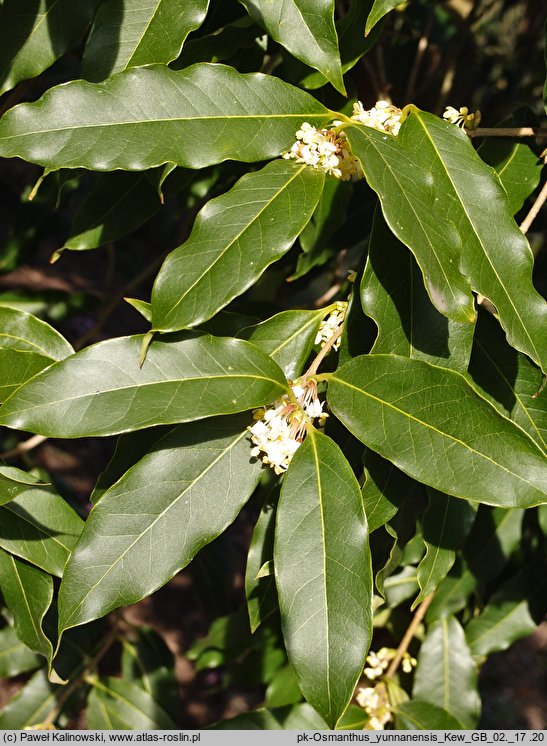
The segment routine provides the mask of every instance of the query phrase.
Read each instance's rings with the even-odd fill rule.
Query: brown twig
[[[340,326],[332,336],[328,339],[312,362],[309,368],[302,376],[302,380],[314,375],[317,371],[322,361],[330,351],[343,332],[343,326]]]
[[[417,48],[412,68],[407,83],[404,99],[406,102],[410,102],[414,93],[415,85],[418,73],[420,69],[423,58],[429,44],[429,37],[431,30],[434,17],[434,6],[432,5],[430,9],[423,33],[418,42]]]
[[[466,133],[471,137],[539,137],[543,138],[547,137],[547,128],[524,127],[512,128],[480,128],[480,127],[474,130],[466,130]]]
[[[30,438],[18,444],[17,446],[10,450],[0,453],[0,458],[5,460],[10,459],[17,458],[37,447],[47,440],[47,437],[40,435],[35,435]]]
[[[414,636],[416,630],[423,618],[434,596],[432,592],[429,596],[424,599],[418,607],[409,626],[406,631],[397,649],[395,656],[386,672],[386,677],[391,678],[396,672]]]
[[[533,222],[539,213],[544,204],[547,199],[547,181],[546,181],[528,213],[524,219],[520,226],[521,231],[525,234],[527,233]]]

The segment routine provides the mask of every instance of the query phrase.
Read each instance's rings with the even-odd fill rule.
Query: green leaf
[[[487,399],[505,415],[509,417],[527,432],[543,450],[547,450],[547,389],[542,387],[542,373],[528,358],[509,346],[501,329],[491,315],[486,312],[480,312],[474,340],[469,373],[480,394]]]
[[[0,730],[22,730],[41,723],[55,705],[56,701],[56,695],[62,688],[49,683],[45,670],[39,670],[18,692],[4,707],[0,716]]]
[[[36,477],[15,467],[4,466],[0,466],[0,506],[9,502],[20,494],[29,491],[29,487],[43,487],[48,485],[43,483]]]
[[[139,368],[139,352],[142,341],[142,335],[108,340],[85,349],[63,362],[53,366],[20,389],[0,409],[0,424],[56,437],[78,437],[116,434],[155,425],[189,421],[219,414],[228,414],[267,404],[286,392],[287,385],[280,369],[267,355],[246,341],[219,338],[191,333],[154,341],[148,352],[144,366]]]
[[[298,703],[302,701],[302,694],[299,687],[297,678],[292,667],[288,664],[277,671],[266,690],[265,705],[269,708],[275,708]]]
[[[370,449],[366,449],[363,458],[364,472],[366,480],[361,490],[370,533],[384,525],[396,514],[406,497],[410,496],[416,484],[404,473]]]
[[[274,533],[276,506],[267,499],[262,508],[253,532],[247,558],[245,577],[245,591],[251,632],[254,633],[263,621],[271,615],[277,608],[277,599],[274,576],[258,577],[259,573],[265,562],[270,561],[273,556]]]
[[[370,13],[367,19],[365,30],[365,35],[368,35],[376,24],[388,13],[395,8],[405,2],[405,0],[374,0],[374,3]]]
[[[177,58],[189,33],[200,26],[206,16],[209,0],[194,0],[182,3],[178,0],[147,0],[122,4],[115,0],[108,0],[99,9],[85,47],[82,64],[82,77],[95,82],[100,81],[127,68],[158,63],[166,64]]]
[[[53,652],[52,644],[44,632],[42,625],[44,617],[50,606],[53,596],[53,581],[50,575],[0,549],[0,587],[6,603],[14,618],[14,627],[18,637],[27,647],[50,660]]]
[[[424,362],[394,355],[369,355],[356,358],[329,375],[328,400],[333,412],[356,437],[414,478],[449,495],[503,507],[531,507],[545,501],[545,459],[536,444],[519,428],[478,395],[463,376],[454,371],[434,366]]]
[[[250,463],[250,445],[245,428],[248,419],[245,415],[197,423],[175,428],[152,447],[151,451],[105,493],[90,514],[80,541],[72,553],[59,594],[59,631],[79,625],[102,616],[118,606],[135,602],[155,591],[189,563],[198,550],[219,535],[234,519],[255,488],[261,473],[261,462]]]
[[[275,571],[284,639],[290,662],[296,673],[300,687],[306,699],[322,716],[330,727],[334,727],[350,700],[361,672],[371,639],[372,574],[365,516],[358,484],[348,463],[337,445],[330,438],[312,430],[297,451],[284,478],[277,513],[274,555]]]
[[[212,725],[209,729],[214,730],[323,730],[327,727],[324,721],[308,703],[291,705],[270,710],[262,709],[241,714],[233,718]]]
[[[362,730],[368,720],[368,716],[362,708],[354,704],[350,704],[338,722],[336,730]]]
[[[411,566],[405,566],[397,573],[392,574],[383,581],[383,590],[388,608],[394,608],[411,597],[415,595],[419,588],[416,568]]]
[[[43,488],[31,488],[0,508],[0,546],[7,551],[56,576],[61,577],[66,562],[82,530],[84,523],[63,498],[52,490]]]
[[[507,649],[514,642],[533,633],[536,629],[537,625],[530,611],[531,602],[535,599],[542,599],[544,604],[547,579],[544,566],[529,566],[510,580],[501,585],[478,616],[474,617],[465,627],[466,638],[472,654],[476,656],[484,656]]]
[[[67,51],[84,33],[100,0],[81,0],[76,4],[71,0],[5,0],[0,11],[0,95],[11,89],[20,81],[35,77],[45,70]]]
[[[373,353],[393,353],[427,361],[433,364],[465,372],[468,366],[473,340],[473,325],[448,319],[433,306],[427,294],[419,268],[412,254],[394,235],[387,226],[381,212],[377,210],[374,217],[372,233],[369,242],[368,256],[360,288],[361,300],[365,313],[373,318],[378,328],[378,335],[372,349]]]
[[[295,380],[302,372],[305,364],[312,350],[321,321],[328,315],[329,309],[324,308],[317,311],[304,310],[284,311],[258,324],[246,327],[237,333],[238,337],[248,340],[271,356],[274,361],[279,365],[289,380]]]
[[[103,171],[118,169],[144,170],[169,162],[197,169],[229,159],[249,162],[274,158],[291,147],[296,131],[305,120],[317,126],[323,125],[334,115],[311,96],[274,77],[255,73],[243,75],[226,65],[198,64],[181,71],[174,71],[161,65],[127,70],[100,84],[75,81],[51,89],[36,103],[19,105],[8,111],[0,121],[0,156],[21,158],[51,168],[85,168]]]
[[[453,320],[462,323],[472,323],[476,316],[471,289],[467,280],[459,271],[459,260],[461,252],[461,238],[454,224],[448,221],[444,215],[446,198],[432,179],[430,165],[423,164],[420,131],[416,132],[415,116],[411,116],[404,123],[397,138],[368,127],[348,126],[347,136],[354,154],[360,161],[369,185],[380,197],[383,213],[389,227],[398,239],[411,249],[423,274],[429,296],[439,311]],[[442,203],[443,217],[441,222],[436,210],[440,199]]]
[[[118,171],[99,175],[91,192],[75,216],[69,236],[64,245],[65,249],[81,251],[93,249],[118,239],[134,230],[143,224],[161,208],[161,198],[153,178],[157,177],[162,168],[151,172],[135,173]],[[191,179],[195,172],[183,170],[168,181],[165,191],[167,198],[179,192]]]
[[[320,71],[325,77],[341,94],[346,95],[338,46],[338,39],[334,22],[334,0],[285,0],[281,8],[269,0],[240,0],[254,20],[265,28],[268,34],[301,61]]]
[[[475,520],[476,506],[430,489],[428,490],[429,504],[422,519],[422,530],[426,553],[418,566],[417,575],[421,591],[414,604],[415,605],[434,592],[443,578],[447,575],[455,560],[457,547],[469,532]]]
[[[4,400],[23,383],[52,363],[72,355],[74,351],[68,342],[53,328],[31,314],[8,306],[0,306],[0,401]]]
[[[258,171],[243,176],[229,192],[208,202],[199,214],[189,239],[167,257],[157,277],[152,294],[152,323],[154,330],[173,331],[195,325],[211,317],[254,283],[267,267],[286,253],[310,218],[321,194],[324,180],[324,173],[293,161],[277,160]]]
[[[87,682],[91,684],[93,689],[88,699],[87,716],[87,729],[110,730],[149,730],[154,729],[171,730],[176,727],[172,720],[158,703],[152,698],[150,694],[134,683],[111,677],[102,678],[88,677]]]
[[[396,708],[395,727],[401,730],[456,730],[463,729],[463,725],[454,717],[445,710],[429,702],[415,699],[403,703]]]
[[[477,674],[476,667],[466,642],[463,629],[455,617],[446,617],[432,624],[429,628],[419,653],[412,695],[414,699],[424,700],[440,707],[462,723],[465,728],[471,729],[475,728],[480,711],[480,699],[477,689]]]
[[[0,677],[5,678],[16,676],[27,671],[37,668],[41,662],[40,658],[25,645],[18,637],[15,631],[12,627],[7,626],[0,630]],[[2,721],[2,716],[0,713],[0,724]]]

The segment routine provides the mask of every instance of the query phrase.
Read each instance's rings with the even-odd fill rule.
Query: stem
[[[12,449],[0,454],[0,459],[9,459],[16,458],[32,450],[40,445],[47,440],[47,437],[40,435],[35,435],[30,438],[20,443]]]
[[[474,130],[465,130],[469,137],[541,137],[543,138],[547,137],[547,128],[526,127],[508,128],[480,128],[480,127]]]
[[[303,382],[307,378],[314,375],[317,371],[322,361],[330,351],[343,332],[343,324],[336,331],[327,341],[322,347],[316,357],[315,357],[307,371],[303,374],[302,378]]]
[[[523,221],[520,227],[521,231],[526,234],[547,199],[547,181],[546,181],[536,199],[530,210]]]
[[[406,89],[404,100],[410,102],[414,94],[416,79],[425,53],[429,43],[429,35],[431,31],[434,15],[434,6],[431,6],[424,31],[418,42],[417,48],[412,69],[409,76]]]
[[[386,673],[386,678],[392,678],[399,666],[414,636],[416,630],[423,618],[435,594],[432,593],[423,600],[417,609],[410,624],[405,633],[397,649],[396,654],[391,663]]]

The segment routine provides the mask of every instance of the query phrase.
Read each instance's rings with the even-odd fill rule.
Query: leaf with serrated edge
[[[118,434],[155,425],[189,421],[219,414],[229,414],[270,403],[287,391],[287,384],[281,370],[266,354],[246,341],[214,337],[204,334],[188,333],[153,341],[143,367],[139,367],[139,353],[142,342],[142,335],[113,339],[94,345],[49,369],[18,390],[0,409],[0,424],[55,437],[80,437]]]
[[[531,507],[546,501],[546,466],[543,454],[529,436],[478,395],[461,374],[420,361],[394,355],[368,355],[356,358],[329,375],[327,398],[332,411],[354,435],[415,479],[450,495],[502,507]]]
[[[85,31],[100,0],[80,0],[76,3],[72,0],[5,0],[0,11],[0,95],[11,89],[20,81],[35,77],[45,70],[67,51],[70,47]]]
[[[43,619],[51,604],[53,596],[53,581],[50,575],[0,549],[0,587],[6,603],[14,618],[14,626],[19,639],[32,650],[44,656],[49,660],[53,652],[52,644],[44,632],[42,626]]]
[[[274,158],[291,147],[296,131],[305,120],[316,126],[324,126],[334,114],[308,94],[274,77],[257,73],[241,74],[224,65],[198,64],[181,71],[175,71],[160,65],[128,69],[97,85],[77,80],[51,89],[36,103],[17,105],[0,119],[0,157],[19,157],[51,169],[80,167],[101,171],[118,169],[144,170],[170,162],[196,169],[229,159],[251,162]]]
[[[70,356],[74,351],[68,342],[55,330],[45,322],[26,312],[6,306],[0,306],[0,401],[4,401],[19,386],[52,363]]]
[[[90,514],[81,538],[67,565],[59,596],[59,631],[82,624],[102,616],[116,607],[138,601],[163,585],[190,561],[200,548],[218,536],[234,519],[255,488],[261,473],[261,462],[251,463],[251,449],[245,426],[251,421],[245,414],[235,417],[214,419],[175,428],[153,446],[150,451],[103,495]]]
[[[284,0],[281,8],[270,0],[240,0],[253,18],[264,27],[270,36],[303,62],[320,71],[341,94],[346,94],[342,73],[337,34],[334,22],[334,0]]]
[[[64,566],[82,530],[84,522],[60,495],[50,489],[32,487],[27,491],[22,493],[5,505],[0,507],[0,547],[17,556],[58,577],[62,576]]]
[[[337,445],[325,435],[312,430],[297,451],[284,478],[277,513],[274,555],[274,563],[284,639],[290,662],[296,673],[302,693],[327,722],[333,728],[350,700],[361,672],[371,639],[372,574],[366,522],[359,487],[351,468]]]
[[[452,616],[441,619],[430,626],[419,653],[412,694],[413,698],[427,701],[442,708],[462,723],[465,728],[474,728],[480,711],[480,698],[477,689],[477,674],[476,667],[466,642],[464,632],[458,620]]]
[[[187,241],[168,255],[156,279],[152,294],[152,327],[162,331],[174,331],[193,326],[212,317],[222,308],[252,285],[270,264],[282,257],[290,248],[310,218],[321,195],[324,181],[324,173],[293,161],[276,160],[259,171],[244,175],[230,191],[208,202],[199,213],[191,234]]]
[[[137,3],[121,4],[115,0],[110,0],[99,8],[85,48],[82,63],[82,77],[92,81],[99,81],[127,68],[157,63],[167,64],[177,58],[189,33],[200,26],[204,20],[210,0],[194,0],[182,3],[178,0],[141,0]]]

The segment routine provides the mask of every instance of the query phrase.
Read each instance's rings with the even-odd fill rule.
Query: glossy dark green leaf
[[[92,692],[88,698],[87,717],[87,725],[90,730],[150,730],[154,729],[171,730],[175,728],[175,724],[163,709],[160,704],[153,699],[150,694],[134,683],[112,677],[87,679],[92,686]]]
[[[472,654],[476,656],[484,656],[507,649],[514,641],[532,634],[536,629],[537,625],[531,613],[531,601],[538,598],[542,599],[545,607],[545,593],[547,586],[547,579],[544,566],[531,565],[508,581],[499,586],[479,615],[470,620],[465,629],[466,638]]]
[[[0,95],[14,87],[19,81],[35,77],[45,70],[67,51],[83,35],[100,0],[81,0],[76,4],[71,0],[5,0],[0,11]]]
[[[323,730],[327,728],[325,722],[309,704],[290,705],[270,710],[262,709],[241,714],[231,719],[223,721],[210,726],[210,730]]]
[[[363,459],[364,468],[366,480],[362,488],[362,495],[370,533],[386,523],[395,515],[405,499],[412,494],[416,483],[388,461],[369,449],[366,449]]]
[[[44,670],[39,670],[5,706],[0,714],[0,730],[22,730],[41,723],[55,706],[56,696],[61,688],[50,683]]]
[[[480,699],[477,689],[477,674],[476,667],[468,647],[462,627],[456,618],[452,616],[441,619],[429,627],[418,656],[418,662],[415,674],[412,698],[429,702],[442,708],[459,721],[466,729],[475,728],[480,710]]]
[[[334,22],[334,0],[286,0],[280,8],[269,0],[240,0],[254,19],[265,28],[268,34],[296,57],[321,72],[340,93],[346,94],[342,73],[338,44],[338,39]]]
[[[82,530],[84,524],[82,520],[60,495],[46,488],[31,488],[0,508],[0,547],[17,556],[56,576],[62,577],[64,566]]]
[[[20,640],[12,627],[6,626],[0,632],[0,677],[5,678],[15,676],[38,667],[42,660]],[[0,713],[0,724],[2,721],[2,716]]]
[[[346,427],[364,443],[416,479],[445,493],[479,502],[506,507],[531,507],[545,501],[546,467],[544,456],[536,445],[522,430],[499,414],[495,408],[478,395],[463,376],[454,371],[396,355],[369,355],[356,358],[329,376],[328,401],[333,411]]]
[[[147,0],[120,4],[117,0],[108,0],[99,9],[85,47],[82,64],[82,77],[95,82],[102,80],[127,68],[158,63],[168,64],[178,56],[185,40],[189,33],[200,26],[206,16],[209,0],[194,0],[182,3],[177,0]]]
[[[188,39],[183,48],[181,55],[170,65],[174,69],[181,69],[199,62],[219,62],[229,60],[242,51],[256,48],[257,40],[264,35],[263,29],[252,21],[249,16],[245,15],[231,22],[219,27],[207,34],[193,38]]]
[[[192,333],[153,341],[143,367],[138,367],[142,336],[119,338],[97,344],[52,367],[20,389],[0,409],[0,424],[20,429],[27,429],[53,437],[79,437],[95,435],[111,435],[155,425],[189,421],[219,414],[228,414],[270,403],[286,391],[285,379],[279,367],[264,353],[246,341],[211,337]]]
[[[463,729],[463,725],[454,717],[442,708],[429,702],[414,699],[403,703],[396,708],[395,721],[395,728],[402,730],[456,730]]]
[[[365,35],[369,34],[373,28],[385,15],[398,6],[402,4],[405,0],[375,0],[367,20],[365,30]]]
[[[0,587],[6,603],[13,616],[15,630],[19,639],[30,649],[50,659],[53,652],[52,644],[44,632],[42,625],[44,617],[50,606],[53,596],[53,581],[50,575],[0,549]]]
[[[368,716],[362,708],[354,704],[350,704],[337,724],[336,730],[362,730],[368,720]]]
[[[310,218],[321,194],[325,173],[288,160],[276,160],[260,170],[243,176],[229,192],[208,202],[199,214],[191,234],[187,241],[168,255],[157,277],[152,294],[152,325],[155,330],[174,331],[195,325],[211,317],[254,283],[267,267],[286,253]]]
[[[527,432],[543,450],[547,450],[547,388],[542,388],[542,373],[528,358],[509,346],[501,329],[491,315],[486,312],[480,312],[478,320],[469,370],[470,375],[479,392],[504,414],[509,417]]]
[[[448,575],[440,585],[428,610],[426,618],[428,622],[459,611],[466,605],[467,599],[479,584],[488,582],[499,575],[503,570],[511,554],[521,542],[521,527],[524,511],[520,509],[505,510],[481,505],[479,509],[472,529],[463,547],[464,565],[458,568],[455,575]]]
[[[5,466],[0,466],[0,506],[10,501],[14,498],[23,493],[28,491],[33,487],[43,487],[48,485],[42,482],[36,477],[15,467]]]
[[[261,623],[277,609],[277,598],[274,577],[270,575],[263,577],[259,577],[259,573],[265,562],[270,561],[273,556],[274,533],[276,505],[267,500],[262,508],[253,532],[247,558],[245,577],[245,591],[251,632],[254,633]]]
[[[298,681],[292,667],[288,664],[277,671],[272,680],[269,684],[266,691],[265,702],[266,707],[271,708],[281,707],[298,703],[302,701],[302,694],[298,685]]]
[[[373,318],[378,328],[378,335],[372,349],[373,353],[393,353],[427,361],[433,364],[465,372],[469,363],[474,329],[472,324],[453,321],[438,311],[431,302],[425,289],[421,272],[412,254],[394,235],[387,226],[381,212],[377,210],[374,219],[367,260],[360,288],[361,300],[365,313]]]
[[[74,352],[71,346],[59,333],[46,323],[29,313],[6,306],[0,306],[0,402],[4,400],[23,383],[54,362],[64,359]]]
[[[365,515],[358,484],[348,463],[337,445],[325,435],[312,431],[297,451],[284,478],[277,513],[274,555],[275,572],[285,645],[304,697],[324,718],[330,727],[334,727],[349,701],[361,672],[371,639],[372,576]]]
[[[103,171],[118,169],[144,170],[170,162],[195,169],[230,159],[249,162],[276,157],[291,147],[295,133],[304,120],[321,127],[334,115],[311,96],[274,77],[255,73],[243,75],[224,65],[198,64],[179,72],[160,65],[129,69],[100,84],[75,81],[50,89],[37,103],[17,105],[0,119],[0,156],[18,157],[51,168],[85,168]]]
[[[75,217],[68,237],[63,247],[72,250],[90,250],[116,240],[139,227],[161,208],[161,199],[156,185],[151,177],[157,175],[159,169],[153,172],[135,173],[119,171],[98,175],[95,185]],[[194,172],[182,170],[176,174],[177,178],[170,179],[165,190],[166,197],[176,194],[184,185],[190,181]]]
[[[245,425],[249,420],[245,415],[177,427],[155,444],[147,455],[133,467],[103,495],[90,514],[81,538],[68,563],[59,595],[59,630],[77,626],[102,616],[118,606],[136,602],[163,585],[190,561],[199,549],[219,535],[234,519],[253,491],[260,476],[261,462],[251,463],[250,446]]]
[[[443,578],[447,575],[455,560],[456,550],[460,543],[469,532],[474,522],[477,506],[433,490],[428,489],[429,503],[422,520],[422,529],[423,539],[426,549],[426,554],[418,566],[417,575],[421,591],[414,604],[421,601],[434,592]]]
[[[288,379],[294,380],[303,372],[303,368],[312,350],[321,321],[328,315],[328,309],[321,309],[317,311],[302,310],[284,311],[258,324],[244,328],[236,336],[248,340],[271,356],[274,361],[279,365]]]
[[[456,322],[472,323],[476,317],[471,289],[468,282],[459,269],[459,260],[461,252],[461,239],[454,225],[446,220],[444,215],[441,223],[436,212],[435,197],[435,183],[431,176],[430,169],[421,162],[420,131],[416,132],[411,123],[417,118],[412,116],[404,122],[397,138],[368,127],[347,127],[347,136],[354,154],[360,161],[369,185],[380,197],[384,216],[391,230],[414,254],[423,274],[429,296],[439,311]]]

